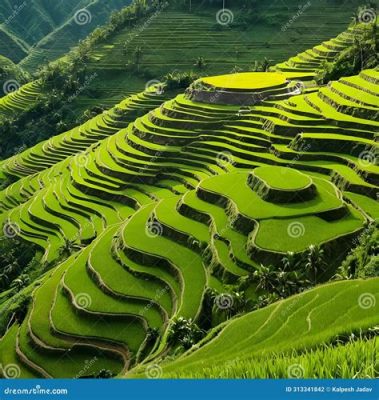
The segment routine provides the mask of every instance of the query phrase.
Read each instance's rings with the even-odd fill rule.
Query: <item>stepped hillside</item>
[[[202,5],[199,9],[194,6],[192,12],[185,8],[170,6],[141,19],[133,29],[127,26],[108,39],[96,45],[90,53],[90,58],[86,63],[90,76],[96,75],[96,79],[86,85],[86,90],[78,95],[74,102],[75,108],[84,108],[97,103],[113,106],[119,102],[127,95],[142,91],[148,81],[161,79],[166,74],[174,70],[183,71],[198,69],[194,65],[199,56],[206,60],[199,73],[209,75],[230,71],[236,66],[242,69],[251,68],[255,61],[261,61],[267,58],[272,63],[281,62],[297,52],[303,51],[343,31],[347,26],[356,8],[362,3],[358,0],[349,0],[343,8],[326,0],[314,4],[309,2],[299,10],[298,2],[290,0],[284,5],[278,2],[269,6],[263,2],[255,3],[253,12],[248,14],[249,18],[239,11],[239,5],[231,6],[232,16],[218,24],[216,17],[220,7]],[[61,29],[49,40],[43,41],[20,65],[31,71],[46,57],[50,60],[56,58],[61,45],[67,49],[66,41],[73,43],[71,35],[79,35],[78,30],[88,29],[97,25],[92,23],[77,27],[70,23],[67,28]],[[140,49],[138,72],[127,68],[127,64],[135,62],[135,49]],[[99,14],[97,10],[90,13],[94,19]],[[343,49],[344,40],[342,38],[339,52]],[[318,23],[322,14],[323,24]],[[180,42],[174,39],[178,37],[183,38]],[[31,104],[26,99],[24,106]],[[8,54],[0,49],[0,54]],[[5,110],[0,106],[0,113]]]
[[[357,23],[336,37],[279,63],[266,72],[237,72],[224,68],[221,75],[206,74],[178,93],[157,82],[79,126],[1,162],[0,221],[4,233],[0,246],[14,245],[13,254],[21,243],[36,249],[33,261],[26,266],[6,265],[0,276],[0,333],[0,374],[4,377],[84,378],[109,376],[154,378],[165,377],[377,377],[378,328],[379,289],[377,267],[377,238],[379,178],[378,154],[379,110],[379,73],[378,66],[323,84],[314,80],[325,65],[374,30],[374,24]],[[4,113],[22,110],[40,92],[39,82],[32,82],[0,101]],[[364,265],[371,263],[362,279],[356,279],[357,261],[344,276],[340,267],[357,244],[365,247]],[[109,47],[108,62],[93,48],[90,55],[117,80],[117,59],[112,59]],[[162,14],[139,35],[148,35]],[[147,43],[163,39],[153,30]],[[178,12],[170,8],[163,11],[168,16]],[[215,64],[208,72],[224,67]],[[158,64],[151,58],[151,70]],[[171,40],[174,58],[176,43]]]
[[[245,360],[250,358],[251,368],[255,361],[262,363],[263,368],[259,371],[259,365],[255,369],[261,373],[272,356],[271,370],[264,371],[269,378],[275,369],[275,353],[288,353],[300,348],[305,348],[324,341],[330,340],[336,332],[345,332],[359,328],[370,327],[377,323],[378,306],[370,307],[370,311],[361,309],[358,300],[364,290],[377,297],[379,293],[379,279],[374,279],[366,281],[344,282],[328,284],[257,311],[235,319],[229,323],[220,328],[218,332],[213,332],[201,344],[184,355],[176,361],[162,364],[164,375],[174,377],[219,377],[223,370],[225,378],[233,363],[246,368]],[[287,356],[288,360],[276,378],[288,378],[288,368],[291,373],[290,377],[295,378],[308,373],[300,364],[295,364],[293,356],[291,366],[291,356]],[[359,360],[349,359],[350,366],[355,363],[361,371],[369,364],[373,370],[372,358],[365,361],[366,353],[362,350],[359,355]],[[336,351],[344,351],[344,346],[340,346],[335,349],[334,365],[335,373],[332,377],[349,377],[344,371],[338,371],[340,366],[336,365]],[[372,339],[366,343],[377,353],[378,343],[377,339]],[[328,357],[319,359],[315,358],[318,362],[325,363],[331,362]],[[316,377],[325,378],[330,377],[322,372]],[[251,331],[251,326],[260,326],[257,330]],[[249,377],[256,378],[260,376],[253,373]],[[249,375],[250,370],[246,369],[243,374]],[[306,365],[310,370],[315,367],[311,365]],[[358,355],[350,349],[352,355]],[[156,368],[156,364],[147,368]],[[333,308],[329,305],[333,301]]]
[[[127,36],[123,30],[109,39],[114,41],[112,45],[97,45],[88,52],[82,79],[73,73],[67,76],[69,89],[72,85],[75,89],[71,95],[66,94],[68,89],[57,88],[52,91],[51,83],[44,83],[42,79],[28,83],[19,89],[0,99],[0,115],[4,120],[2,127],[6,134],[0,141],[2,154],[7,156],[17,153],[15,161],[19,162],[26,155],[21,152],[26,148],[51,136],[54,131],[63,132],[68,119],[67,128],[75,126],[74,120],[89,107],[97,106],[106,107],[114,106],[123,101],[126,95],[130,95],[159,81],[155,64],[144,64],[147,59],[142,55],[140,71],[132,70],[127,71],[124,62],[128,62],[130,57],[129,50],[124,54],[124,45],[128,42],[128,49],[139,48],[141,37],[146,34],[144,41],[150,41],[152,36],[157,36],[156,29],[164,23],[171,21],[170,32],[180,31],[179,14],[176,9],[163,9],[153,13],[142,26],[138,24]],[[303,52],[283,63],[279,63],[273,68],[279,71],[295,73],[293,77],[300,72],[303,80],[318,79],[325,63],[329,63],[354,47],[357,41],[362,42],[371,38],[373,33],[372,24],[359,23],[351,26],[345,31],[334,38]],[[213,62],[207,62],[205,69],[199,69],[188,64],[183,65],[182,71],[192,67],[196,74],[208,74],[214,71],[229,71],[231,66],[225,65],[223,50],[212,45],[212,53],[206,53],[215,57]],[[231,28],[219,34],[231,36],[229,46],[247,46],[253,35],[242,33],[247,42],[239,41],[236,35],[237,28]],[[166,72],[178,61],[173,60],[173,65],[167,63],[169,57],[177,57],[183,61],[177,49],[172,49],[168,46],[164,46],[163,52],[167,65],[159,63]],[[246,47],[246,63],[253,63],[253,58],[249,58],[250,47]],[[281,44],[273,50],[283,57]],[[199,15],[186,15],[186,18],[192,19],[191,25]],[[46,105],[46,91],[55,93],[55,96],[50,96]],[[205,35],[209,27],[205,22],[202,26]],[[257,56],[256,49],[252,48],[251,57]],[[103,62],[106,59],[111,60],[107,67]],[[9,128],[15,125],[19,126],[18,131]],[[52,67],[50,76],[58,72]],[[205,17],[211,19],[214,10]],[[34,124],[27,124],[28,118],[33,120]],[[40,110],[46,110],[46,106],[51,108],[41,114]],[[213,40],[217,41],[218,32]],[[244,62],[239,56],[238,62]],[[197,39],[188,37],[189,41]],[[155,59],[159,61],[158,52]],[[107,54],[105,59],[102,53]],[[124,34],[124,40],[120,39]],[[57,95],[59,100],[57,105]]]
[[[49,3],[39,0],[27,2],[17,1],[5,0],[0,4],[0,35],[1,39],[0,54],[12,59],[16,63],[22,61],[21,65],[32,73],[39,64],[44,63],[48,60],[53,60],[65,53],[81,39],[85,37],[98,25],[104,23],[112,12],[129,4],[131,0],[82,0],[78,1],[70,0]]]
[[[71,377],[80,373],[85,358],[98,357],[96,368],[122,374],[133,365],[139,366],[144,359],[154,364],[167,346],[170,325],[179,317],[196,321],[201,318],[206,288],[222,293],[232,284],[258,270],[261,264],[273,269],[289,251],[300,257],[312,245],[318,244],[324,251],[328,267],[316,272],[314,279],[324,281],[335,272],[338,261],[336,253],[342,258],[367,223],[377,218],[378,166],[365,156],[376,153],[378,71],[368,70],[355,77],[344,79],[320,90],[298,95],[287,90],[288,80],[268,75],[270,98],[240,115],[240,106],[221,105],[218,96],[212,104],[190,100],[198,88],[167,102],[79,155],[70,157],[39,173],[25,176],[2,193],[3,220],[6,228],[43,247],[46,261],[54,261],[68,241],[86,247],[44,277],[33,293],[33,304],[18,331],[13,327],[2,341],[9,344],[5,354],[19,364],[21,376],[30,374]],[[359,283],[349,282],[346,287],[352,306],[343,296],[344,290],[338,290],[337,295],[351,314],[351,325],[342,322],[330,329],[324,319],[314,319],[315,327],[308,338],[315,345],[348,330],[365,329],[377,323],[377,309],[371,308],[362,315],[357,299],[366,292],[376,297],[377,280]],[[335,286],[328,286],[318,294],[306,293],[300,302],[323,309],[317,299],[325,298],[325,302],[335,295]],[[264,313],[252,313],[250,318],[269,319],[274,308],[267,308]],[[227,79],[222,86],[233,91],[239,79],[238,75],[230,85]],[[237,320],[224,332],[242,332]],[[200,351],[189,356],[189,365],[204,353]],[[335,313],[344,313],[338,302],[333,302]],[[358,92],[365,96],[365,104],[359,101]],[[300,307],[301,312],[308,314],[313,310]],[[36,164],[44,162],[36,157],[30,161]],[[256,355],[253,341],[250,356]],[[203,85],[220,81],[204,80]],[[288,336],[287,346],[295,346]],[[59,365],[54,354],[61,354]],[[219,348],[211,343],[204,348]],[[221,361],[229,357],[220,353]]]
[[[28,74],[24,71],[17,65],[7,58],[0,55],[0,82],[10,82],[10,84],[13,82],[17,82],[17,85],[20,85],[26,82],[29,78]]]

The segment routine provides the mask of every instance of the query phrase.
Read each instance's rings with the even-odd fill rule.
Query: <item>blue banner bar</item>
[[[379,400],[379,380],[373,380],[130,380],[126,379],[104,380],[9,380],[2,379],[0,383],[0,400],[44,398],[61,399],[69,400],[74,399],[97,399],[150,400],[193,399],[198,400],[209,399],[250,399],[254,400],[289,399],[324,399],[344,399]]]

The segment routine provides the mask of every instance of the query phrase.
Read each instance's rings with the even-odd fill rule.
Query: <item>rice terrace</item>
[[[379,26],[377,1],[358,0],[263,1],[253,0],[109,0],[49,2],[4,0],[0,6],[0,374],[6,378],[379,378]]]

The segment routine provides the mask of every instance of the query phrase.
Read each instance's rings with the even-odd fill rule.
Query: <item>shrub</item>
[[[356,244],[355,248],[353,248],[344,261],[338,271],[337,277],[341,278],[350,279],[375,277],[379,276],[379,234],[378,223],[369,226],[363,233]]]

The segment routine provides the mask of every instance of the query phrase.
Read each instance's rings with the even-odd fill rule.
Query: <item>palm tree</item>
[[[268,58],[266,57],[265,57],[261,64],[261,68],[263,72],[267,72],[269,69],[273,60],[266,59]]]
[[[258,298],[255,302],[254,307],[253,305],[253,310],[256,310],[267,306],[279,300],[280,299],[276,293],[270,293],[258,297]]]
[[[198,327],[191,319],[187,319],[180,317],[174,320],[169,329],[168,342],[173,346],[180,345],[187,349],[200,340],[204,336],[205,332]]]
[[[60,250],[60,254],[63,256],[69,257],[70,256],[76,251],[80,250],[82,247],[81,245],[77,244],[75,240],[70,240],[66,238],[65,241],[64,245],[62,246]]]
[[[305,265],[306,271],[312,275],[313,275],[313,279],[314,283],[316,283],[319,273],[323,271],[326,265],[325,261],[324,260],[324,250],[319,247],[320,246],[314,245],[310,245],[307,251],[306,256],[306,261]]]
[[[253,66],[251,68],[252,72],[258,72],[260,70],[260,66],[258,61],[256,60],[255,59]]]
[[[204,58],[200,56],[195,60],[195,62],[194,67],[195,65],[198,69],[202,69],[205,68],[206,64]]]
[[[25,287],[30,283],[30,277],[26,274],[21,274],[17,279],[13,280],[10,286],[11,289],[16,289],[14,290],[19,291]]]
[[[286,257],[285,255],[282,259],[284,270],[289,271],[293,271],[297,269],[299,263],[297,257],[295,253],[290,251],[291,252],[287,252]]]
[[[113,377],[113,372],[107,369],[101,369],[94,377],[98,379],[109,379]]]
[[[277,278],[276,272],[274,271],[272,266],[267,267],[261,264],[253,274],[254,278],[257,283],[257,289],[261,289],[262,290],[271,292],[275,291],[276,288]]]

